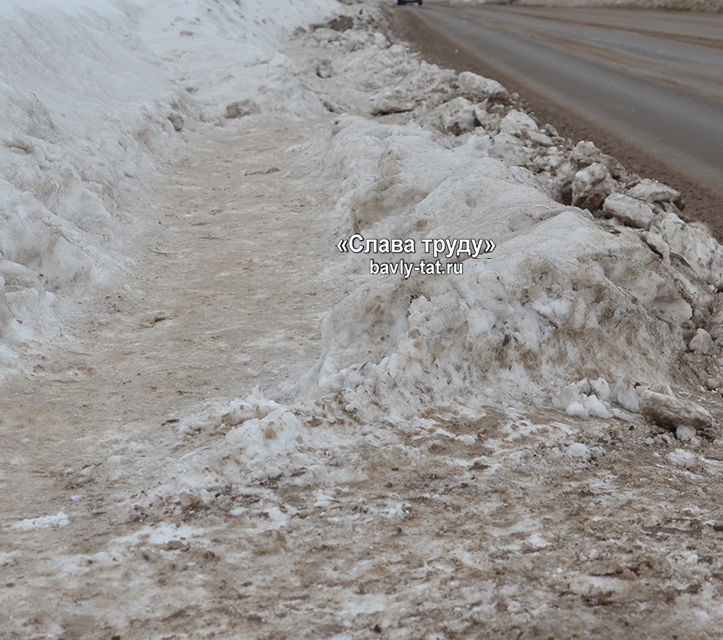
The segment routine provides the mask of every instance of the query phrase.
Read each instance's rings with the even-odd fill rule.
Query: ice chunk
[[[518,137],[525,137],[532,132],[538,132],[539,129],[535,121],[527,114],[517,110],[512,110],[503,118],[500,124],[500,130]]]
[[[590,383],[592,389],[597,397],[603,402],[607,402],[609,399],[611,394],[609,385],[605,378],[600,377]]]
[[[606,198],[603,204],[603,210],[610,215],[614,216],[628,226],[643,228],[648,228],[655,214],[650,206],[643,201],[618,193],[613,193]]]
[[[678,426],[676,430],[676,436],[678,440],[685,441],[689,441],[693,439],[696,435],[696,430],[688,426]]]
[[[589,413],[582,403],[578,401],[573,401],[567,406],[565,411],[569,415],[576,417],[585,418],[589,417]]]
[[[626,410],[637,414],[640,410],[640,401],[635,387],[628,380],[621,380],[615,385],[614,392],[614,396],[617,404]]]
[[[608,195],[615,188],[615,183],[605,166],[599,163],[594,163],[589,166],[575,173],[572,183],[572,196],[574,205],[592,211],[599,209]]]
[[[566,455],[570,458],[581,461],[586,462],[590,459],[591,455],[590,451],[588,447],[582,443],[574,442],[567,447],[566,451]]]
[[[585,399],[583,403],[586,410],[590,415],[604,419],[611,418],[612,414],[602,401],[594,394],[592,394]]]
[[[694,352],[703,355],[707,355],[712,353],[714,349],[714,345],[713,340],[710,334],[702,328],[698,328],[694,336],[690,341],[688,345],[689,349]]]
[[[579,165],[587,166],[597,162],[601,162],[603,158],[603,153],[596,146],[593,142],[587,141],[579,141],[572,150],[571,159]]]
[[[683,257],[700,278],[719,289],[723,289],[723,247],[703,228],[694,224],[685,223],[676,214],[669,212],[662,212],[656,216],[651,226],[651,230],[659,233],[669,246],[671,251]]]
[[[458,97],[440,106],[439,111],[442,129],[454,135],[460,135],[474,129],[477,123],[474,106],[471,102],[464,98]]]
[[[408,95],[404,90],[397,87],[387,88],[380,94],[374,97],[371,102],[371,115],[383,115],[410,111],[416,106],[416,100]]]
[[[668,454],[667,458],[673,465],[689,468],[695,464],[697,457],[693,452],[678,448]]]
[[[478,100],[495,99],[509,99],[509,94],[505,88],[497,81],[483,77],[471,72],[463,72],[458,75],[458,80],[462,93],[469,98]]]
[[[641,407],[643,416],[649,420],[661,426],[674,430],[679,426],[686,426],[695,429],[702,429],[712,425],[712,417],[709,412],[694,403],[671,396],[648,390],[641,394]]]
[[[676,189],[652,179],[642,179],[638,184],[628,189],[627,194],[635,199],[642,200],[649,203],[662,202],[675,202],[680,198],[680,194]]]

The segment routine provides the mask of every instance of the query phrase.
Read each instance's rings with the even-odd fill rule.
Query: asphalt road
[[[429,33],[437,32],[480,58],[498,80],[512,79],[518,87],[529,88],[535,93],[545,97],[562,112],[591,121],[620,140],[639,149],[712,192],[723,202],[723,15],[587,9],[565,9],[494,6],[462,8],[427,2],[423,7],[398,7],[395,12],[413,12]],[[718,210],[719,224],[723,216],[719,206]]]

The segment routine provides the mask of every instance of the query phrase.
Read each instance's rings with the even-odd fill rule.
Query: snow
[[[257,387],[240,399],[208,399],[206,406],[158,425],[142,424],[150,450],[117,427],[79,474],[84,494],[63,492],[67,512],[21,520],[3,527],[18,532],[79,525],[75,515],[97,500],[111,511],[108,522],[126,529],[106,545],[126,564],[134,561],[145,544],[188,556],[186,582],[166,579],[180,568],[148,553],[133,569],[139,604],[171,621],[181,600],[218,603],[224,596],[206,586],[220,565],[254,606],[270,593],[280,602],[301,584],[321,619],[337,600],[349,625],[381,612],[401,621],[414,592],[436,607],[452,588],[452,608],[465,614],[530,616],[519,592],[534,588],[535,598],[570,592],[584,598],[618,598],[639,584],[575,567],[580,523],[604,527],[596,547],[621,553],[624,536],[641,522],[611,517],[641,500],[646,523],[670,514],[655,492],[667,489],[671,469],[716,470],[715,462],[686,449],[702,445],[697,433],[713,427],[715,398],[698,390],[720,374],[723,317],[719,293],[723,252],[705,229],[680,219],[675,189],[628,174],[592,144],[567,142],[512,103],[510,94],[494,80],[429,66],[380,33],[374,7],[340,7],[328,0],[289,3],[283,12],[261,0],[78,1],[4,5],[0,14],[0,34],[9,54],[0,61],[0,106],[8,116],[0,125],[0,357],[15,366],[30,345],[42,350],[61,329],[70,305],[120,286],[124,274],[138,268],[139,239],[150,231],[133,189],[207,131],[263,131],[286,164],[282,179],[302,173],[328,225],[317,245],[328,257],[322,269],[305,274],[318,290],[339,293],[322,315],[318,359],[294,384]],[[416,250],[404,259],[420,261],[422,239],[491,238],[497,248],[476,258],[461,255],[462,274],[379,277],[368,274],[370,254],[337,253],[335,244],[356,232],[367,238],[413,238]],[[553,578],[497,584],[518,555],[557,569]],[[335,6],[355,25],[344,31],[323,27],[299,34],[284,54],[278,43],[296,27],[321,19]],[[664,487],[642,488],[629,475],[631,463],[658,457]],[[240,364],[258,366],[259,347],[276,348],[279,336],[271,333],[259,344],[226,344]],[[91,569],[65,549],[57,579],[84,579]],[[347,591],[347,574],[366,588],[387,588],[403,573],[398,596]],[[663,558],[680,537],[660,541],[640,535],[634,544]],[[306,134],[292,147],[271,127],[283,122]],[[304,576],[304,559],[282,555],[290,550],[324,561]],[[276,175],[257,195],[275,206]],[[274,307],[289,314],[304,300],[294,294]],[[278,235],[293,260],[301,240]],[[673,434],[658,435],[647,419],[675,433],[681,444],[672,450]],[[700,622],[721,617],[707,607]],[[125,499],[108,506],[107,490]],[[248,167],[227,176],[242,181]],[[260,304],[275,304],[264,290]]]
[[[296,79],[294,62],[277,50],[280,36],[298,26],[323,17],[335,3],[329,0],[289,3],[283,11],[271,11],[262,0],[249,0],[240,5],[177,0],[166,2],[106,0],[39,1],[32,2],[6,1],[0,9],[0,39],[4,44],[0,67],[0,182],[0,370],[17,364],[17,352],[27,352],[31,344],[61,334],[57,319],[77,299],[100,287],[113,287],[133,263],[136,240],[147,232],[142,203],[127,204],[137,181],[173,156],[184,121],[222,119],[227,104],[253,94],[262,110],[283,109],[293,114],[323,107]],[[181,67],[170,62],[177,57],[184,62]]]
[[[623,222],[631,226],[643,228],[648,228],[654,217],[654,213],[651,207],[647,204],[636,198],[617,193],[613,193],[606,198],[603,204],[605,212],[617,217]]]
[[[492,79],[483,77],[470,72],[461,72],[458,77],[460,89],[468,96],[483,100],[492,98],[502,99],[510,97],[507,91],[499,82]]]
[[[714,299],[720,246],[703,229],[683,222],[675,212],[676,191],[662,184],[632,176],[590,143],[567,144],[524,112],[503,106],[509,96],[475,74],[455,75],[411,59],[378,32],[319,28],[304,37],[327,56],[308,61],[306,69],[320,88],[344,79],[345,91],[327,98],[337,112],[356,90],[346,88],[356,69],[366,69],[368,92],[351,108],[335,117],[324,134],[303,145],[301,162],[320,165],[336,203],[336,240],[358,233],[365,237],[414,239],[415,253],[403,255],[408,262],[421,259],[423,238],[491,238],[497,249],[476,259],[464,259],[461,275],[394,277],[369,276],[369,259],[393,259],[374,254],[337,254],[318,277],[321,286],[349,288],[348,294],[327,313],[321,324],[321,353],[317,363],[292,391],[293,402],[278,404],[259,391],[227,405],[219,404],[181,422],[179,431],[186,439],[209,433],[221,436],[202,448],[192,449],[156,490],[165,500],[178,491],[193,491],[246,474],[281,474],[312,468],[319,483],[341,477],[326,466],[325,454],[350,450],[356,436],[340,415],[354,424],[373,425],[380,421],[420,426],[419,417],[442,408],[456,415],[482,416],[489,405],[509,410],[553,406],[577,419],[607,421],[617,418],[641,420],[640,393],[659,387],[672,399],[674,388],[689,388],[693,367],[679,367],[681,355],[689,350],[691,323],[704,316]],[[636,215],[648,211],[646,225],[687,259],[694,273],[652,250]],[[586,444],[572,443],[564,450],[571,459],[585,462],[593,456]],[[467,446],[476,445],[476,435],[434,431]],[[353,453],[345,466],[347,477],[361,477]],[[382,442],[399,442],[395,432],[376,432]],[[619,220],[611,224],[604,218],[604,201]],[[564,203],[563,189],[579,207]]]
[[[667,455],[667,459],[674,465],[688,468],[693,466],[697,458],[697,456],[692,452],[678,448]]]
[[[630,590],[630,582],[621,579],[607,576],[594,576],[580,575],[572,578],[569,584],[571,591],[582,596],[587,597],[608,598],[622,594]]]
[[[0,27],[4,55],[0,61],[0,108],[5,115],[0,130],[0,259],[0,340],[11,343],[58,332],[53,320],[58,295],[78,285],[99,285],[108,279],[110,272],[124,264],[115,235],[121,233],[122,212],[117,209],[118,190],[127,177],[148,166],[149,145],[162,143],[166,110],[175,93],[160,70],[127,45],[119,31],[129,28],[129,19],[115,4],[79,2],[64,3],[42,2],[4,5]]]
[[[546,547],[550,544],[543,536],[538,533],[534,533],[525,540],[529,545],[535,549],[541,549]]]
[[[567,447],[567,455],[571,458],[580,460],[586,462],[590,457],[590,452],[588,447],[582,443],[574,442]]]
[[[153,526],[145,526],[140,528],[131,535],[116,537],[114,541],[115,545],[135,545],[147,543],[160,546],[164,545],[173,540],[183,540],[192,539],[203,534],[204,530],[197,527],[193,527],[186,525],[182,525],[161,523]]]
[[[56,527],[66,527],[69,523],[69,518],[62,510],[54,515],[42,516],[24,519],[9,525],[10,529],[21,531],[29,531],[37,529],[42,529]]]

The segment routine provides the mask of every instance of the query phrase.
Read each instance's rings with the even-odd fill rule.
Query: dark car
[[[409,4],[417,4],[420,6],[423,4],[422,0],[395,0],[395,5],[399,6]]]

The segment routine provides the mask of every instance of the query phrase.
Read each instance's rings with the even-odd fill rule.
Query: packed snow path
[[[324,222],[330,208],[310,182],[314,178],[297,165],[289,172],[296,154],[286,148],[305,139],[321,123],[288,124],[283,117],[261,116],[190,134],[186,153],[127,205],[146,210],[151,218],[133,278],[86,309],[64,333],[74,336],[37,359],[32,373],[5,380],[0,401],[2,432],[0,477],[13,489],[1,492],[0,505],[4,526],[47,514],[66,513],[71,524],[26,533],[6,526],[0,531],[4,579],[17,583],[17,594],[30,584],[37,597],[59,553],[95,552],[109,536],[123,532],[128,513],[115,510],[116,502],[141,489],[168,455],[169,433],[180,419],[205,400],[243,395],[259,384],[264,390],[306,371],[318,356],[319,318],[343,291],[317,291],[309,274],[318,273],[333,246]],[[19,620],[36,607],[34,599],[14,603],[13,589],[6,589],[1,608]],[[117,472],[104,483],[89,482],[91,469],[116,455]],[[56,617],[52,608],[40,614],[41,626]],[[58,587],[45,582],[50,593]]]

